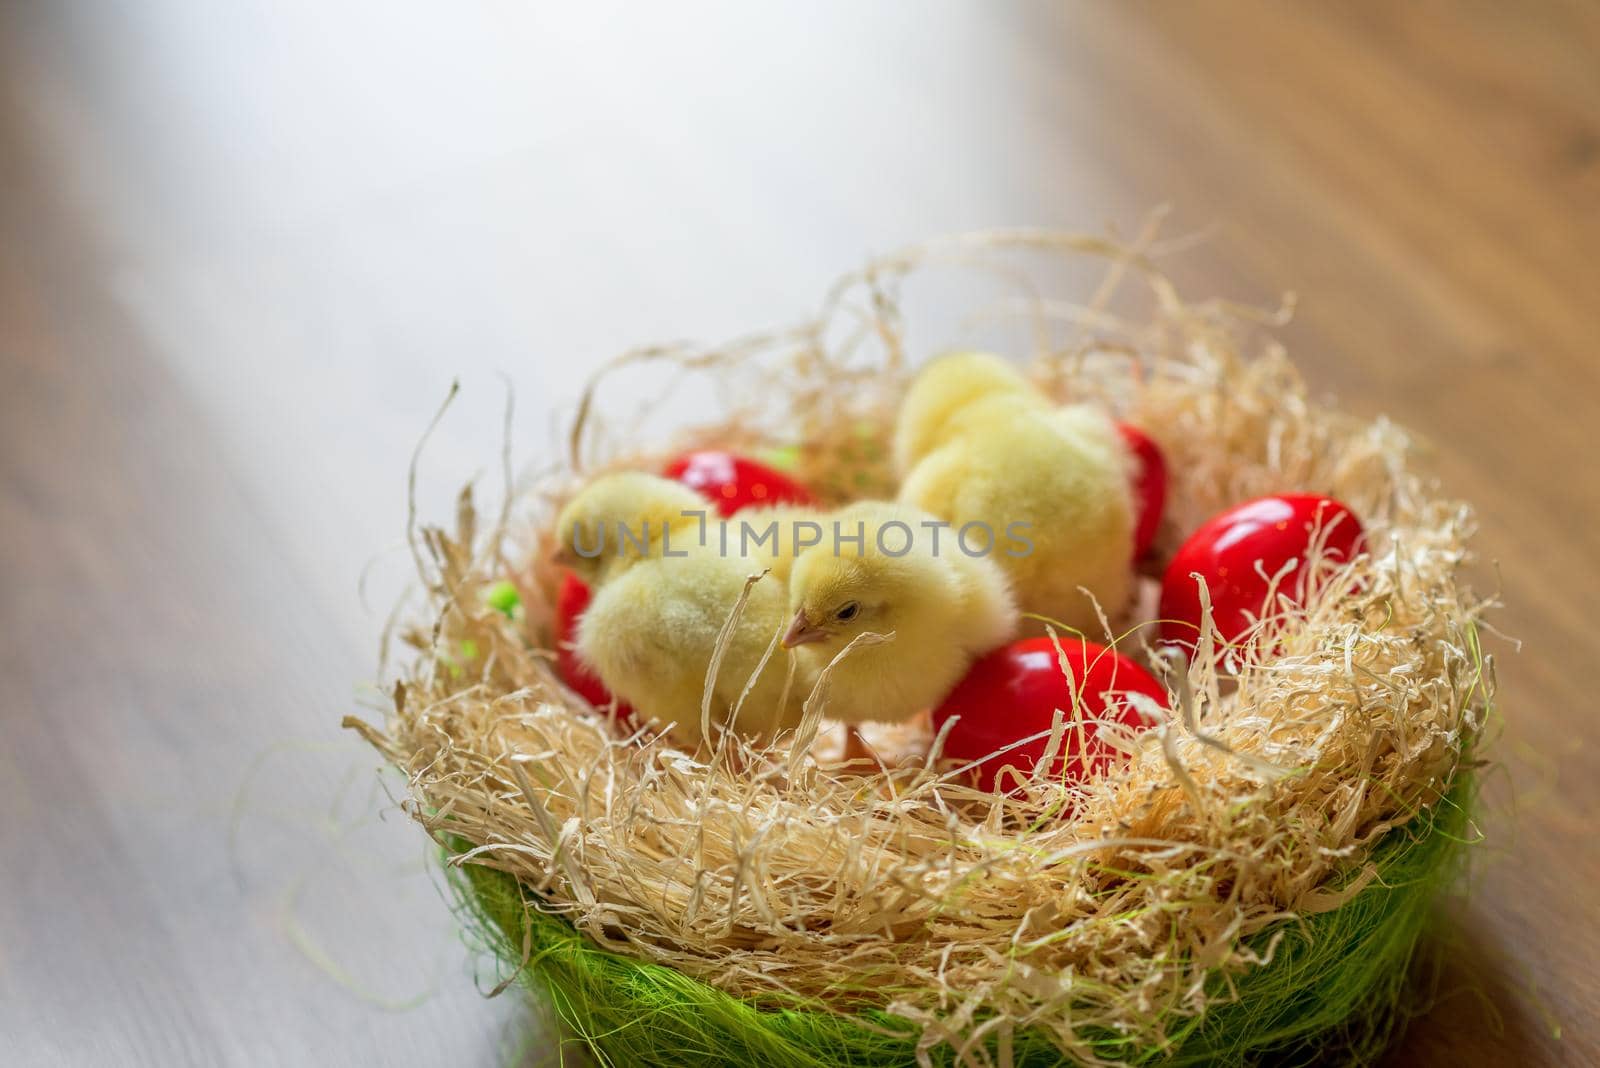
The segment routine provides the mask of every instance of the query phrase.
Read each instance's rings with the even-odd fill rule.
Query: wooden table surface
[[[1361,413],[1389,413],[1428,437],[1440,478],[1481,507],[1483,575],[1503,587],[1499,654],[1505,724],[1471,902],[1452,911],[1452,973],[1436,1011],[1410,1029],[1395,1064],[1599,1063],[1600,756],[1594,743],[1600,387],[1600,8],[1569,2],[1033,4],[428,5],[379,1],[0,4],[0,788],[0,1060],[8,1064],[555,1064],[550,1027],[518,998],[481,999],[492,970],[463,944],[427,865],[427,846],[375,782],[376,757],[336,725],[363,697],[387,603],[404,579],[404,469],[409,449],[454,376],[465,390],[422,468],[423,512],[441,517],[459,481],[496,465],[502,369],[519,387],[519,454],[536,457],[595,362],[638,341],[728,336],[807,315],[834,274],[914,238],[975,226],[1034,223],[1130,231],[1153,204],[1174,204],[1173,230],[1211,233],[1169,265],[1188,291],[1269,303],[1285,288],[1303,295],[1285,338],[1315,384]]]

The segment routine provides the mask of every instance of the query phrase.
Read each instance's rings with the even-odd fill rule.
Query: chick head
[[[961,410],[974,402],[999,395],[1036,396],[1038,392],[1013,365],[999,356],[978,352],[963,352],[942,356],[928,363],[913,382],[900,408],[894,439],[894,456],[897,469],[903,475],[929,452],[943,443],[950,423]]]
[[[942,617],[950,610],[952,581],[947,568],[919,540],[927,535],[917,527],[923,513],[884,505],[856,505],[836,513],[837,527],[846,537],[825,536],[822,543],[806,549],[794,561],[789,584],[789,613],[791,622],[783,641],[785,648],[807,645],[820,658],[829,659],[858,635],[868,632],[905,634]],[[885,543],[893,554],[911,537],[910,550],[899,556],[883,552]],[[908,532],[884,529],[885,524],[898,519]]]
[[[710,506],[696,491],[678,482],[642,472],[619,472],[600,476],[581,489],[563,508],[556,522],[556,562],[569,568],[591,587],[613,572],[617,565],[657,553],[663,544],[664,531],[671,527],[673,539],[692,540],[693,534],[685,529],[698,527],[705,522]]]

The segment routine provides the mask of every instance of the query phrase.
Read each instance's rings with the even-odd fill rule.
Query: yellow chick
[[[1049,403],[1006,359],[985,352],[954,353],[935,359],[921,371],[902,402],[893,439],[893,458],[902,478],[921,458],[962,431],[962,423],[970,423],[974,414],[971,409],[976,401],[1010,397],[1011,402],[1042,409]]]
[[[617,572],[666,548],[673,552],[699,539],[700,519],[713,513],[704,497],[681,483],[642,472],[625,471],[600,476],[581,489],[565,506],[556,520],[556,560],[593,588]],[[655,539],[648,545],[638,537],[646,527]]]
[[[718,638],[749,577],[773,566],[775,555],[742,543],[737,529],[725,540],[723,523],[703,498],[679,483],[652,475],[625,473],[602,476],[582,491],[563,509],[556,526],[563,543],[556,556],[593,587],[593,598],[578,627],[575,648],[612,693],[691,750],[703,740],[702,703],[708,669]],[[754,584],[711,689],[710,724],[731,725],[742,734],[762,737],[797,724],[809,684],[797,679],[785,697],[787,659],[777,649],[757,675],[757,669],[784,627],[786,603],[785,584],[770,574]]]
[[[962,677],[976,657],[1010,639],[1017,628],[1017,611],[1006,577],[992,558],[966,555],[947,534],[933,544],[939,523],[933,516],[898,503],[858,502],[828,516],[823,542],[802,552],[795,561],[789,584],[789,625],[783,645],[794,650],[802,674],[813,679],[855,638],[863,633],[894,634],[892,643],[859,646],[840,662],[830,679],[822,715],[848,723],[900,721],[937,704]]]
[[[708,539],[716,539],[719,551],[744,553],[771,570],[772,577],[786,587],[792,566],[800,550],[797,542],[813,537],[824,525],[825,513],[816,508],[797,505],[784,504],[743,509],[708,532]]]
[[[949,521],[955,531],[974,523],[973,540],[990,532],[999,544],[994,557],[1009,573],[1020,608],[1089,633],[1099,630],[1094,601],[1113,616],[1123,609],[1131,591],[1134,512],[1128,476],[1131,460],[1110,416],[1089,405],[1055,407],[1004,360],[991,355],[964,353],[933,360],[914,382],[901,409],[894,441],[903,479],[899,499]]]

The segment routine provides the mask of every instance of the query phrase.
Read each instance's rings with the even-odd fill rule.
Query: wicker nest
[[[632,352],[606,369],[580,409],[564,460],[532,480],[489,530],[463,493],[455,530],[424,529],[413,539],[430,609],[405,635],[411,650],[381,728],[350,720],[410,781],[409,811],[445,848],[458,883],[514,973],[543,988],[601,1063],[879,1064],[1217,1063],[1339,1048],[1359,1060],[1380,1048],[1400,1010],[1402,984],[1432,895],[1466,833],[1472,752],[1492,706],[1492,669],[1477,640],[1482,601],[1460,585],[1471,515],[1409,470],[1409,438],[1388,421],[1361,422],[1314,403],[1284,352],[1263,334],[1271,319],[1221,304],[1185,304],[1153,266],[1149,247],[1055,233],[1011,231],[933,241],[846,277],[807,326],[714,349],[675,347]],[[876,747],[900,757],[874,776],[844,773],[825,723],[757,748],[735,738],[698,755],[627,727],[570,692],[553,670],[551,519],[578,480],[608,466],[650,466],[689,443],[748,450],[791,447],[796,476],[827,502],[894,493],[885,447],[906,378],[907,285],[933,275],[1000,292],[976,310],[1014,315],[1027,336],[1035,379],[1060,399],[1097,399],[1153,434],[1172,466],[1164,547],[1222,508],[1259,494],[1308,489],[1347,501],[1367,525],[1367,553],[1348,564],[1305,606],[1285,598],[1229,654],[1167,672],[1174,714],[1124,743],[1127,757],[1106,777],[1071,785],[1042,776],[1004,798],[978,792],[950,768],[922,722],[879,731]],[[607,433],[599,418],[607,375],[654,364],[711,384],[721,406],[714,421],[655,447]],[[1072,305],[1041,296],[1063,265],[1088,261],[1109,271],[1090,299]],[[1094,637],[1150,664],[1148,622],[1130,611]],[[521,597],[515,612],[497,610],[485,592],[509,578]]]

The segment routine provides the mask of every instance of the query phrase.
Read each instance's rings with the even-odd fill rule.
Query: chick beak
[[[806,617],[804,611],[800,610],[796,614],[782,641],[783,648],[789,649],[804,643],[819,641],[826,637],[826,631],[819,627],[812,626]]]

